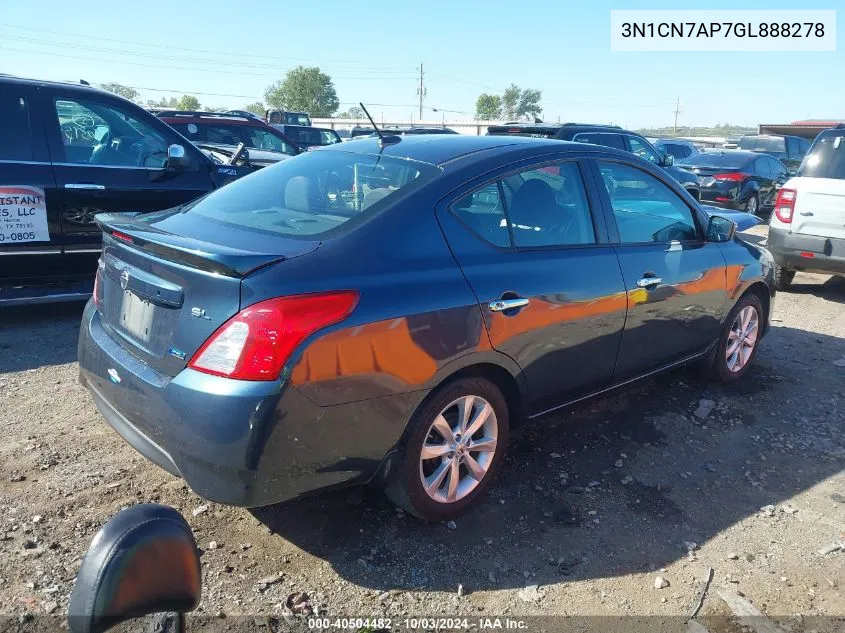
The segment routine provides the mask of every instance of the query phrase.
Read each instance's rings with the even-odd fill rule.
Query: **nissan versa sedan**
[[[748,373],[769,323],[773,298],[771,257],[766,250],[735,238],[735,223],[709,214],[664,170],[627,152],[599,146],[513,136],[418,136],[352,141],[309,152],[264,169],[182,207],[150,214],[97,216],[105,235],[95,292],[84,313],[79,346],[80,375],[106,421],[143,455],[186,481],[199,495],[222,504],[265,506],[320,489],[368,481],[382,486],[397,504],[424,520],[448,520],[477,503],[500,467],[511,428],[583,398],[672,367],[697,361],[719,380],[732,383]]]

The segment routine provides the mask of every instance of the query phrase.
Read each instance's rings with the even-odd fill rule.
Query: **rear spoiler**
[[[122,243],[184,265],[201,270],[230,277],[241,278],[261,267],[287,259],[284,255],[265,253],[253,253],[165,232],[135,220],[137,213],[111,213],[95,215],[95,221],[104,234]]]

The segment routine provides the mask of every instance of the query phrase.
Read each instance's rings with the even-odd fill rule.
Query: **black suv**
[[[746,135],[740,138],[737,145],[738,149],[768,154],[780,160],[787,168],[791,176],[795,175],[805,156],[812,146],[808,140],[796,136],[764,135]]]
[[[101,232],[93,220],[98,212],[155,211],[180,205],[253,170],[250,166],[218,165],[173,129],[136,104],[111,93],[86,85],[40,81],[0,75],[0,305],[82,299],[91,293],[102,241]]]
[[[681,184],[697,201],[701,198],[698,178],[689,171],[674,166],[674,158],[670,155],[665,155],[656,149],[641,135],[623,129],[618,126],[570,123],[558,124],[537,122],[539,123],[507,123],[503,125],[488,126],[487,135],[515,135],[555,139],[606,146],[624,150],[635,154],[661,167]]]

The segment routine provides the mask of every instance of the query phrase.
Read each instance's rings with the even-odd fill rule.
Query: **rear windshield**
[[[285,112],[283,116],[284,116],[284,123],[290,125],[302,125],[309,126],[311,125],[311,121],[308,115],[303,113],[299,113]]]
[[[364,222],[380,210],[407,196],[440,172],[436,167],[424,163],[382,156],[335,151],[319,151],[306,153],[266,168],[228,184],[182,209],[183,213],[204,218],[223,225],[273,235],[310,238],[331,236]]]
[[[802,163],[797,173],[798,177],[810,177],[836,179],[845,179],[845,130],[834,133],[825,133],[817,138]]]
[[[769,137],[747,136],[741,138],[738,144],[739,149],[756,151],[775,154],[781,153],[785,154],[786,150],[785,139],[781,137]]]
[[[750,160],[748,154],[739,154],[729,151],[724,152],[705,152],[693,155],[681,160],[675,162],[679,165],[689,165],[699,167],[713,167],[722,168],[739,169],[746,165]]]

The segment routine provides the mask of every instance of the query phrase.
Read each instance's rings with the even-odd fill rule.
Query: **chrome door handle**
[[[64,186],[65,189],[86,190],[105,190],[105,186],[91,183],[66,183]]]
[[[501,299],[492,301],[487,305],[491,311],[498,312],[525,307],[531,302],[526,298],[513,298],[511,299]]]
[[[638,287],[643,288],[648,288],[662,283],[662,278],[656,277],[645,277],[640,279],[636,282]]]

